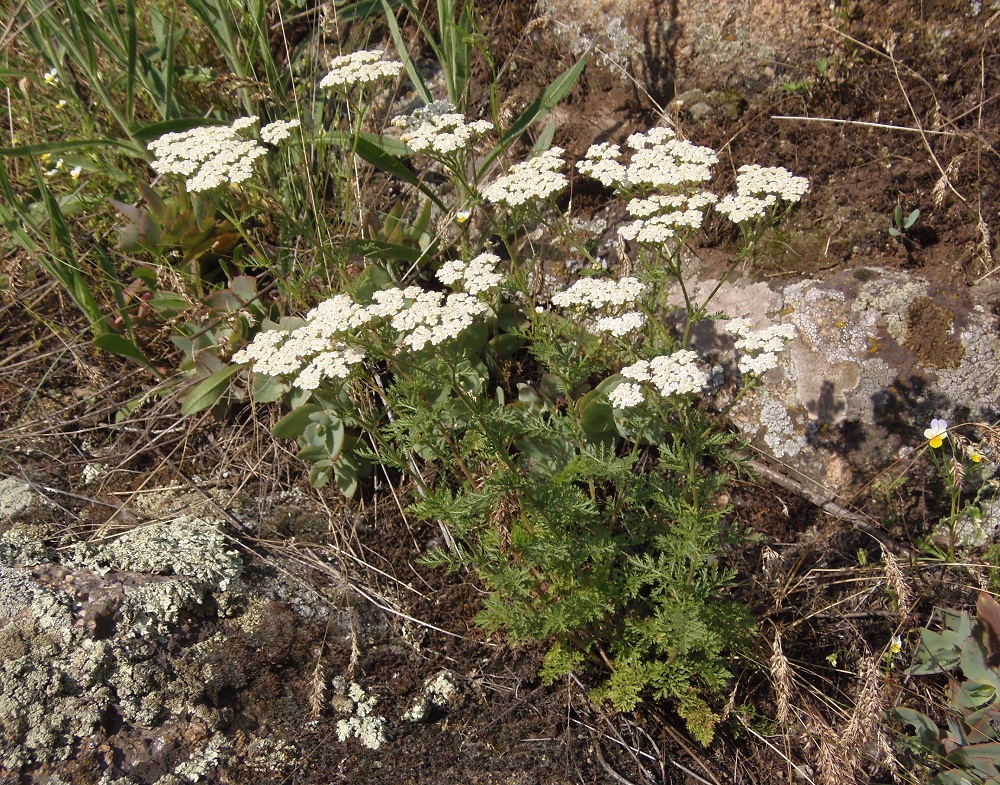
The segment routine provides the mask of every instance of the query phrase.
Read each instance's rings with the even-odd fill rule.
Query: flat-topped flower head
[[[623,382],[607,395],[611,403],[615,408],[622,409],[632,408],[643,403],[645,399],[643,389],[641,385],[630,382]]]
[[[264,142],[274,145],[290,137],[292,129],[300,126],[300,122],[297,118],[289,121],[275,121],[261,128],[260,133],[261,138]]]
[[[706,388],[708,381],[708,373],[697,365],[698,357],[696,353],[690,350],[679,350],[670,355],[660,355],[648,361],[642,360],[621,370],[620,375],[634,382],[646,383],[664,397],[696,393]]]
[[[496,272],[496,266],[501,261],[496,255],[489,253],[484,253],[467,262],[460,260],[455,260],[447,262],[439,269],[436,275],[441,282],[448,285],[458,283],[467,294],[477,294],[495,289],[502,279],[502,274]]]
[[[765,216],[781,201],[792,203],[798,202],[809,189],[809,179],[792,174],[784,167],[763,167],[754,164],[741,166],[737,176],[737,192],[722,198],[715,209],[737,224],[745,223]]]
[[[932,419],[931,426],[924,431],[924,436],[929,442],[929,446],[936,449],[942,446],[944,440],[948,435],[948,426],[947,421],[940,419]]]
[[[411,115],[395,117],[392,121],[392,125],[401,129],[400,140],[415,152],[431,155],[446,155],[468,147],[472,143],[493,130],[493,124],[482,119],[468,124],[463,114],[455,112],[455,106],[446,101],[437,101],[417,109]]]
[[[512,166],[508,173],[496,179],[482,191],[482,196],[489,202],[505,204],[510,207],[520,207],[531,202],[548,199],[558,194],[568,185],[568,179],[560,171],[564,165],[562,155],[565,151],[562,147],[555,146],[524,162]]]
[[[237,118],[230,126],[202,127],[183,132],[165,134],[147,146],[157,157],[150,165],[157,173],[181,175],[185,178],[188,192],[206,191],[227,183],[239,184],[253,175],[253,161],[267,153],[266,149],[255,140],[246,138],[245,133],[257,124],[258,117]],[[268,136],[265,140],[274,143],[287,136],[288,131],[298,121],[280,122],[264,126]]]
[[[363,50],[334,58],[331,63],[331,71],[320,81],[320,87],[328,89],[349,89],[355,86],[365,86],[394,78],[400,73],[403,67],[401,62],[382,60],[383,52],[376,50],[367,51]]]
[[[646,317],[642,312],[632,311],[615,316],[605,316],[586,326],[587,331],[594,334],[609,334],[616,337],[621,337],[639,331],[646,323]]]
[[[636,302],[645,291],[645,286],[638,279],[629,276],[617,280],[592,277],[579,279],[570,287],[552,297],[552,303],[557,306],[567,308],[579,308],[602,309],[610,307],[630,305]]]
[[[588,150],[584,159],[577,162],[576,168],[583,174],[597,180],[607,187],[613,187],[619,185],[626,179],[626,167],[619,162],[621,151],[618,145],[606,143],[592,145]]]

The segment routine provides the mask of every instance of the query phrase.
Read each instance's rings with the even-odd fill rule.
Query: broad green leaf
[[[343,250],[348,254],[353,254],[367,258],[372,257],[383,260],[394,261],[416,262],[424,255],[419,249],[399,244],[372,239],[361,238],[343,242]]]
[[[191,415],[211,407],[218,402],[228,387],[230,378],[242,370],[244,366],[238,365],[228,365],[192,387],[182,404],[181,411],[183,415]]]
[[[597,390],[592,390],[579,400],[578,405],[581,416],[581,425],[588,434],[595,435],[616,431],[616,427],[613,412],[613,408],[601,391]]]
[[[159,314],[166,314],[177,313],[185,310],[189,307],[189,303],[183,298],[171,292],[157,292],[144,302],[154,311]]]
[[[136,344],[122,336],[114,333],[105,333],[95,337],[93,342],[95,346],[105,351],[134,360],[145,367],[151,367],[150,361]]]
[[[273,402],[281,398],[284,394],[288,392],[288,385],[275,377],[260,373],[256,373],[253,378],[252,387],[252,395],[255,400],[260,403],[268,403]]]
[[[336,484],[346,498],[352,498],[356,492],[358,487],[358,471],[354,464],[344,456],[333,465]]]
[[[276,438],[290,439],[299,437],[311,422],[310,415],[321,410],[321,407],[315,404],[306,404],[293,410],[280,419],[272,429],[271,434]]]

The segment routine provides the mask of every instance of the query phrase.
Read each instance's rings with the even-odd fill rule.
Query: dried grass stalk
[[[316,720],[322,712],[325,703],[326,693],[326,688],[325,671],[322,665],[322,659],[318,660],[312,678],[312,683],[309,696],[310,714],[309,713],[310,720]]]
[[[782,728],[788,729],[791,717],[791,701],[793,686],[789,661],[783,652],[780,632],[776,629],[772,647],[772,654],[770,663],[772,680],[777,700],[777,707],[776,720]]]
[[[899,559],[882,545],[881,549],[887,583],[897,597],[897,609],[901,619],[907,618],[913,607],[913,597],[907,582],[903,574]]]
[[[992,244],[993,240],[991,232],[982,215],[979,215],[978,229],[980,236],[978,247],[979,252],[985,266],[992,269],[994,265],[994,259],[992,251]]]
[[[875,741],[880,727],[880,722],[885,710],[882,677],[875,657],[863,657],[859,664],[859,683],[854,710],[843,735],[845,749],[859,751],[869,746],[871,742]],[[858,760],[854,763],[857,767],[862,762]]]

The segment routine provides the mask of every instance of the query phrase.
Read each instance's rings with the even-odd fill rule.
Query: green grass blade
[[[331,134],[326,137],[331,141],[338,141],[346,146],[351,146],[356,154],[379,169],[388,173],[418,188],[438,205],[442,210],[447,211],[446,207],[440,200],[405,163],[387,152],[382,146],[378,136],[365,134],[356,138],[349,135],[340,135],[339,141],[336,134]]]
[[[590,54],[584,54],[579,61],[559,75],[522,113],[514,122],[499,143],[489,154],[479,169],[480,177],[495,159],[534,123],[548,115],[551,111],[572,89],[590,58]]]
[[[32,157],[39,156],[45,153],[60,153],[90,147],[118,147],[127,150],[134,150],[134,145],[123,139],[96,138],[87,140],[70,140],[58,142],[50,142],[14,147],[0,147],[0,157]]]
[[[382,5],[391,36],[409,77],[411,81],[425,102],[430,103],[435,99],[413,63],[409,53],[407,45],[388,0],[381,0]],[[419,15],[414,13],[414,18],[419,19]],[[408,4],[404,3],[409,8],[413,7]]]
[[[38,256],[39,262],[53,278],[59,281],[76,304],[88,319],[95,336],[109,332],[105,317],[90,288],[87,284],[76,254],[72,236],[58,202],[45,183],[40,168],[35,164],[36,179],[48,215],[50,226],[49,253]]]
[[[126,34],[126,39],[125,43],[127,59],[126,70],[127,75],[126,94],[126,109],[125,116],[130,123],[134,121],[134,101],[138,50],[137,33],[137,24],[134,0],[125,0]]]

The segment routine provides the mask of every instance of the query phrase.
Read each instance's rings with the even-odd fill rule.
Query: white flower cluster
[[[275,121],[261,128],[260,134],[263,141],[269,144],[275,145],[280,142],[290,137],[292,129],[300,126],[300,122],[297,118],[289,121]]]
[[[579,171],[598,180],[608,187],[674,189],[687,187],[711,180],[713,167],[719,160],[714,150],[675,138],[674,131],[665,127],[657,127],[643,134],[631,134],[625,144],[634,151],[628,166],[620,163],[621,152],[618,146],[605,143],[591,146],[584,160],[576,164]]]
[[[764,216],[779,200],[793,203],[798,202],[809,189],[809,179],[793,175],[784,167],[762,167],[755,164],[739,167],[737,178],[737,193],[722,198],[716,208],[721,213],[726,214],[734,223],[743,223]]]
[[[593,277],[582,278],[565,290],[552,297],[552,303],[558,307],[600,309],[610,306],[620,306],[634,304],[645,293],[645,286],[635,277],[625,277],[617,281]]]
[[[382,52],[377,50],[367,51],[363,50],[334,58],[331,63],[331,71],[320,81],[320,87],[330,89],[349,89],[354,86],[365,86],[387,79],[395,78],[401,71],[403,67],[400,62],[382,60]]]
[[[588,330],[595,333],[606,333],[619,338],[637,331],[643,327],[646,321],[645,315],[638,311],[630,311],[617,316],[606,316],[595,321],[592,325],[588,325]]]
[[[304,390],[316,389],[326,379],[347,379],[353,367],[365,360],[365,351],[357,345],[363,328],[374,328],[377,322],[388,323],[396,332],[399,345],[417,351],[455,339],[479,317],[490,312],[490,307],[468,292],[445,295],[411,286],[404,289],[392,288],[376,292],[370,305],[362,306],[345,294],[340,294],[320,304],[306,315],[306,324],[293,330],[279,328],[259,333],[251,344],[234,354],[232,361],[237,364],[252,363],[255,372],[272,376],[293,377],[292,385]],[[480,280],[484,274],[485,262],[479,261],[476,267]]]
[[[459,281],[464,291],[469,294],[477,294],[488,291],[497,287],[502,279],[502,275],[495,270],[496,266],[500,261],[498,257],[489,253],[483,253],[468,262],[461,260],[455,260],[447,262],[437,272],[437,277],[443,284],[450,285]]]
[[[252,177],[254,160],[266,154],[267,150],[255,140],[244,138],[241,134],[254,126],[258,117],[238,118],[231,126],[223,127],[216,126],[198,128],[183,132],[165,134],[149,144],[147,148],[157,156],[150,166],[160,174],[177,174],[185,177],[187,190],[192,193],[209,190],[227,182],[240,183]],[[272,144],[288,137],[289,129],[299,124],[297,120],[287,122],[278,121],[261,128],[262,138]]]
[[[559,170],[565,165],[561,155],[565,152],[563,148],[555,146],[529,160],[512,166],[508,173],[496,179],[482,191],[482,195],[487,201],[506,204],[511,207],[520,207],[531,201],[546,199],[559,193],[568,185],[568,180]]]
[[[645,292],[645,286],[634,277],[625,277],[618,280],[589,277],[580,279],[568,288],[552,297],[552,304],[559,307],[604,312],[601,316],[584,320],[584,326],[590,332],[596,334],[609,334],[620,338],[641,329],[647,320],[641,311],[622,311],[626,307],[634,305]]]
[[[400,333],[401,343],[414,351],[420,351],[428,345],[436,346],[457,337],[474,323],[476,316],[484,315],[490,311],[489,306],[468,293],[450,293],[442,305],[442,294],[435,292],[423,292],[405,309],[392,318],[391,325]]]
[[[690,195],[678,194],[654,194],[646,199],[631,199],[627,208],[630,214],[637,216],[636,220],[619,228],[618,233],[622,238],[645,244],[662,244],[675,237],[678,228],[696,230],[701,228],[704,216],[704,209],[718,200],[717,195],[708,191],[700,190]]]
[[[624,165],[619,162],[621,153],[619,145],[606,143],[592,145],[588,150],[584,159],[577,163],[577,169],[583,174],[599,181],[606,187],[614,187],[623,183],[626,179],[626,170]]]
[[[416,152],[422,153],[446,155],[468,146],[474,141],[494,129],[492,123],[482,120],[466,123],[464,115],[454,112],[455,107],[451,103],[444,101],[437,101],[415,110],[411,115],[393,118],[392,124],[401,129],[400,140]]]
[[[696,393],[706,388],[709,378],[706,371],[698,367],[696,353],[690,350],[680,350],[670,355],[658,356],[649,361],[643,360],[621,369],[620,375],[630,381],[619,385],[609,395],[612,404],[618,408],[627,408],[638,405],[643,399],[643,384],[650,386],[663,397]]]
[[[741,373],[759,375],[778,366],[778,353],[782,351],[787,343],[796,337],[796,328],[791,324],[777,324],[754,332],[749,320],[740,318],[728,320],[723,326],[726,331],[738,337],[734,347],[742,354],[738,363]]]

